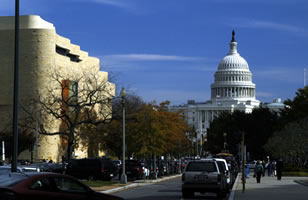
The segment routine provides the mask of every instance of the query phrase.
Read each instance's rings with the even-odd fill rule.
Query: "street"
[[[120,192],[113,193],[114,195],[119,196],[125,199],[130,200],[156,200],[154,199],[161,200],[179,200],[184,198],[182,198],[181,189],[181,177],[167,181],[147,185],[134,188],[125,190]],[[211,193],[203,195],[199,193],[195,193],[195,197],[192,199],[216,199],[216,195]],[[224,199],[228,199],[228,196],[227,198]]]

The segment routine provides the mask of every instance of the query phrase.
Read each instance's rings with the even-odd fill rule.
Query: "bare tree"
[[[42,88],[37,92],[37,96],[33,95],[32,97],[28,98],[27,105],[22,104],[23,110],[28,114],[25,115],[27,119],[24,125],[34,128],[35,119],[40,119],[39,133],[45,135],[53,136],[54,135],[60,135],[67,139],[68,143],[67,154],[67,159],[70,160],[75,147],[76,147],[76,136],[79,132],[79,129],[82,125],[91,124],[95,126],[110,121],[112,116],[112,106],[111,101],[114,94],[115,85],[108,81],[107,73],[103,72],[92,71],[88,69],[77,71],[73,71],[65,73],[60,70],[55,70],[47,73],[46,82]]]

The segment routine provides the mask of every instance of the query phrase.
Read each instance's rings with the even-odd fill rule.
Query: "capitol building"
[[[186,118],[188,124],[196,130],[197,137],[194,139],[201,144],[205,140],[209,126],[213,119],[223,112],[232,112],[236,110],[243,111],[247,113],[251,113],[253,109],[260,106],[260,102],[256,98],[256,86],[252,81],[252,75],[247,62],[243,57],[241,57],[237,50],[237,43],[235,39],[235,33],[233,30],[232,35],[232,39],[230,43],[230,49],[228,53],[220,62],[217,70],[214,76],[214,83],[211,84],[211,99],[205,102],[196,102],[193,100],[188,100],[187,104],[175,106],[170,106],[169,110],[173,112],[181,112]],[[273,103],[267,104],[262,104],[273,110],[278,110],[284,108],[284,105],[280,99],[275,99]]]

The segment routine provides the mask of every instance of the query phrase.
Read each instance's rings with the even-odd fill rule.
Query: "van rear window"
[[[190,162],[187,167],[186,170],[187,171],[191,172],[198,171],[215,172],[217,171],[216,166],[214,162]]]

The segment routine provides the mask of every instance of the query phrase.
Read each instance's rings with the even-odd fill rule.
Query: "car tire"
[[[217,196],[218,198],[222,198],[226,197],[227,193],[223,191],[219,192],[218,191]]]
[[[185,198],[189,198],[194,197],[194,192],[192,191],[182,190],[182,197]]]

